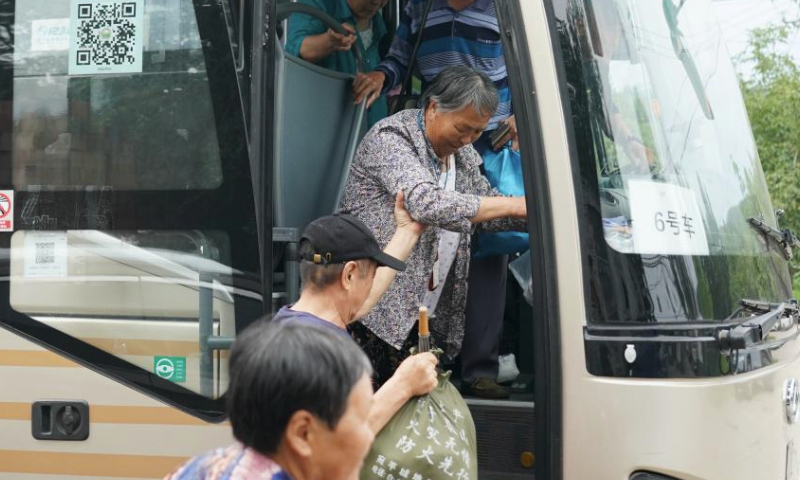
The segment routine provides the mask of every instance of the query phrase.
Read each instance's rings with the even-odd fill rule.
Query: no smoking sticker
[[[13,211],[14,199],[14,190],[0,190],[0,232],[13,232],[13,219],[14,215]]]

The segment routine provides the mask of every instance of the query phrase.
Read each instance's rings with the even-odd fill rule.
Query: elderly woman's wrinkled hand
[[[406,229],[417,235],[423,233],[428,226],[414,220],[406,208],[405,203],[404,192],[401,190],[396,193],[394,212],[397,229]]]
[[[509,133],[499,142],[501,146],[498,150],[510,140],[512,141],[511,148],[516,151],[519,151],[518,133],[516,124],[515,115],[511,115],[505,122],[509,127]]]
[[[351,49],[357,38],[355,34],[355,29],[350,25],[343,22],[342,27],[349,33],[345,35],[338,33],[331,29],[326,31],[329,48],[333,51],[347,52]]]
[[[517,128],[516,123],[515,115],[513,115],[507,119],[507,122],[510,127],[510,137],[512,141],[512,145],[511,148],[516,151],[519,151],[519,147],[518,132]]]
[[[385,74],[379,71],[375,71],[367,73],[357,73],[353,85],[354,104],[358,104],[366,98],[367,104],[369,108],[375,100],[379,98],[385,81]]]

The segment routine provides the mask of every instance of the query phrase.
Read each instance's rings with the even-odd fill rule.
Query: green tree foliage
[[[748,64],[753,68],[750,77],[741,79],[742,92],[751,123],[760,158],[765,173],[774,207],[786,210],[786,214],[781,220],[781,228],[790,228],[796,233],[800,234],[800,153],[800,67],[782,47],[796,37],[797,22],[785,21],[778,25],[757,29],[751,32],[748,50],[737,60]],[[796,266],[793,270],[796,297],[800,292],[800,271]]]

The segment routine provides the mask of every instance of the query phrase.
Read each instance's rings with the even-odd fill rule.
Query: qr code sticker
[[[67,277],[68,269],[67,262],[68,254],[67,250],[68,246],[67,233],[62,231],[26,231],[24,239],[24,277]]]
[[[71,0],[71,25],[72,39],[70,47],[70,58],[69,75],[116,73],[138,73],[142,71],[143,0]]]
[[[53,264],[55,261],[55,242],[36,242],[36,250],[35,263],[40,265],[45,264]]]

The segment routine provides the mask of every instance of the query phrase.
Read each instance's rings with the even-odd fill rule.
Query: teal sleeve
[[[300,50],[303,40],[308,36],[318,35],[327,31],[327,27],[320,21],[308,15],[302,14],[294,14],[289,18],[288,25],[288,31],[287,42],[285,48],[286,53],[299,57],[300,55]],[[298,3],[305,4],[316,8],[328,14],[323,1],[315,0],[298,0]]]

